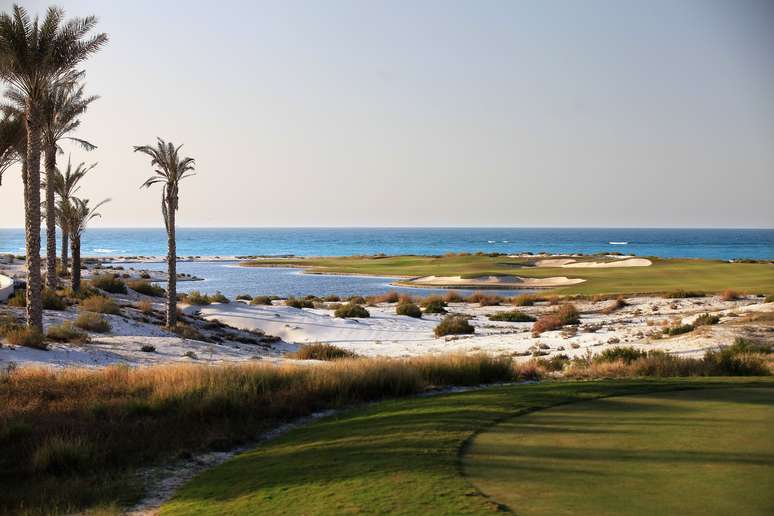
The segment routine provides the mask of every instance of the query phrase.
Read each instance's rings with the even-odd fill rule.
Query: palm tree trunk
[[[27,114],[25,120],[27,135],[27,174],[25,204],[25,234],[27,281],[26,287],[27,321],[28,326],[43,330],[42,315],[40,240],[40,178],[41,130],[36,106],[32,103],[27,106]]]
[[[45,150],[46,198],[46,248],[47,252],[46,265],[46,284],[51,289],[56,289],[58,286],[58,281],[56,263],[56,221],[54,205],[55,201],[54,190],[54,179],[56,164],[56,146],[47,143]]]
[[[77,292],[80,290],[81,276],[80,243],[80,236],[76,235],[72,235],[70,240],[72,259],[72,287],[73,291]]]
[[[177,317],[176,274],[176,250],[175,227],[175,211],[172,197],[168,195],[166,201],[167,207],[167,219],[168,247],[167,262],[168,268],[167,311],[166,318],[168,327],[173,329],[176,325]]]
[[[64,274],[67,274],[68,264],[68,241],[69,241],[67,228],[60,228],[62,233],[61,256],[62,269]]]

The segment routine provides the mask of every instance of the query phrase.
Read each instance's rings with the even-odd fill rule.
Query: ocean
[[[390,255],[407,254],[435,255],[450,252],[515,252],[584,253],[615,252],[648,256],[718,259],[774,259],[774,229],[720,229],[568,228],[179,228],[177,232],[178,256],[229,256],[262,255],[331,256],[386,254]],[[161,256],[166,254],[166,238],[164,229],[118,229],[96,228],[86,230],[82,243],[82,256]],[[22,229],[0,229],[0,252],[19,254],[24,252],[24,233]]]

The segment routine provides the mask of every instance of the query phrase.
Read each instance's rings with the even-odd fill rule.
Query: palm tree
[[[43,144],[45,160],[45,188],[46,198],[45,202],[47,206],[54,206],[55,202],[54,176],[56,172],[56,155],[59,148],[58,144],[61,139],[68,139],[79,143],[84,150],[90,151],[97,147],[87,141],[66,135],[75,130],[80,124],[79,116],[85,112],[90,104],[99,97],[95,96],[84,97],[84,85],[73,85],[50,90],[43,103],[42,114],[43,132]],[[56,219],[55,210],[46,210],[47,254],[47,286],[53,289],[57,287],[56,259]]]
[[[12,166],[19,162],[23,162],[22,156],[23,150],[26,146],[26,141],[24,133],[24,124],[23,119],[16,113],[3,110],[2,117],[0,120],[0,185],[2,185],[2,179],[5,172]]]
[[[78,184],[83,177],[90,171],[96,167],[97,163],[86,166],[83,162],[79,164],[73,169],[71,164],[71,160],[68,156],[68,162],[64,174],[59,169],[55,169],[53,176],[53,190],[57,199],[55,207],[55,214],[57,222],[61,230],[62,243],[61,246],[61,261],[63,270],[66,272],[68,267],[69,235],[69,229],[67,223],[67,218],[62,216],[62,206],[66,206],[80,188]]]
[[[166,322],[169,328],[175,328],[177,316],[176,281],[176,249],[175,226],[175,213],[178,208],[178,202],[179,182],[193,174],[195,160],[190,157],[180,158],[179,153],[182,145],[176,147],[170,142],[157,138],[156,147],[150,146],[135,146],[133,151],[143,153],[151,157],[151,165],[154,169],[155,174],[145,181],[141,187],[149,187],[154,184],[163,183],[162,202],[162,211],[168,238],[168,250],[167,257],[168,273],[167,306]]]
[[[96,211],[111,199],[106,199],[91,208],[88,199],[81,199],[73,197],[67,202],[60,203],[60,214],[67,219],[67,226],[69,231],[72,256],[72,289],[77,293],[80,289],[81,271],[80,255],[81,235],[90,221],[95,218],[102,215]]]
[[[40,167],[42,124],[42,104],[48,91],[73,84],[81,75],[74,69],[90,55],[99,50],[107,41],[107,34],[89,35],[98,20],[92,16],[64,21],[64,10],[54,7],[49,8],[42,23],[37,18],[31,19],[26,10],[14,4],[11,14],[4,13],[0,15],[0,78],[8,84],[16,96],[24,101],[24,116],[27,146],[25,157],[26,164],[25,193],[25,229],[27,284],[27,324],[42,331],[42,309],[40,255]]]

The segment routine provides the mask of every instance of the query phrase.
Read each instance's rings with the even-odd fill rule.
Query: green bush
[[[704,313],[697,317],[693,323],[694,328],[695,327],[709,325],[714,325],[719,323],[720,317],[716,315],[712,315],[708,313]]]
[[[205,294],[203,294],[197,290],[195,290],[190,292],[185,295],[184,302],[190,305],[202,306],[211,304],[211,298]]]
[[[768,354],[774,352],[774,342],[761,342],[742,337],[736,337],[734,343],[726,349],[730,349],[735,353],[759,353]]]
[[[95,295],[82,300],[80,303],[81,308],[86,311],[105,314],[120,314],[120,307],[110,298],[100,295]]]
[[[351,303],[347,303],[337,308],[334,312],[334,317],[341,318],[369,318],[370,314],[365,308],[359,305]]]
[[[81,312],[75,321],[75,326],[84,330],[99,333],[106,333],[110,331],[111,327],[108,321],[103,317],[97,313],[91,312]]]
[[[47,288],[42,291],[42,304],[44,309],[51,310],[62,311],[66,309],[66,305],[65,300],[61,297],[54,291]]]
[[[434,332],[437,338],[448,335],[456,335],[473,334],[475,330],[466,317],[457,315],[448,315],[435,327]]]
[[[226,304],[230,303],[230,300],[224,295],[219,291],[216,291],[216,293],[210,296],[209,295],[211,302],[214,302]]]
[[[255,296],[255,297],[251,299],[250,304],[255,305],[265,305],[269,306],[272,305],[272,299],[268,296]]]
[[[128,287],[137,292],[141,294],[153,297],[164,297],[166,293],[165,289],[162,288],[148,281],[144,280],[134,280],[127,283]]]
[[[765,359],[762,354],[740,352],[730,347],[715,351],[706,351],[704,359],[708,366],[710,375],[723,376],[763,376],[772,374]]]
[[[412,303],[403,302],[396,305],[396,315],[402,315],[407,316],[415,318],[421,318],[422,314],[421,309],[416,304]]]
[[[367,303],[367,300],[362,296],[354,295],[356,296],[351,296],[348,301],[351,304],[363,305]]]
[[[49,349],[44,340],[44,335],[36,328],[19,327],[8,329],[5,334],[5,338],[11,345],[27,347],[43,350]]]
[[[672,292],[667,293],[664,297],[668,299],[694,298],[704,297],[706,293],[699,291],[688,291],[683,289],[679,289]]]
[[[530,306],[534,305],[537,300],[536,296],[529,294],[523,294],[513,297],[511,300],[511,304],[515,306]]]
[[[16,290],[13,296],[10,297],[7,302],[8,306],[15,307],[26,307],[26,292],[23,290]]]
[[[114,274],[95,274],[90,280],[90,284],[94,287],[110,293],[121,294],[127,294],[127,289],[126,284]]]
[[[238,294],[235,299],[237,300],[241,300],[250,301],[254,298],[250,295],[248,294]]]
[[[340,296],[336,295],[329,295],[324,297],[324,301],[329,302],[340,302],[341,300]]]
[[[596,355],[595,354],[594,360],[601,362],[614,362],[620,360],[627,364],[631,363],[640,358],[645,357],[648,353],[632,347],[618,347],[607,349]]]
[[[0,317],[0,337],[5,337],[7,333],[11,331],[20,329],[24,327],[15,317],[5,315]]]
[[[348,358],[354,358],[358,356],[355,353],[331,344],[319,343],[304,344],[295,352],[289,355],[290,357],[302,360],[319,360],[330,361]]]
[[[774,302],[774,295],[769,295],[765,297],[764,302],[766,303],[770,303]]]
[[[60,342],[75,342],[84,343],[89,341],[89,337],[85,334],[74,327],[72,321],[64,321],[62,324],[49,327],[46,335],[48,339]]]
[[[447,306],[446,302],[439,296],[430,296],[424,299],[423,299],[421,304],[424,309],[424,312],[430,314],[446,314],[447,312],[446,308]]]
[[[537,319],[532,316],[516,310],[511,311],[495,313],[488,316],[489,320],[493,321],[512,322],[533,322]]]
[[[293,297],[289,297],[286,301],[286,306],[288,306],[299,309],[304,308],[313,308],[314,304],[312,300],[306,299],[302,299]]]
[[[690,324],[683,324],[685,325],[680,325],[669,327],[663,329],[663,333],[666,335],[673,336],[688,333],[694,330],[694,326]]]

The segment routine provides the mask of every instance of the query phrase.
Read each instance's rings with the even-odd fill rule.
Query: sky
[[[333,226],[774,227],[774,3],[769,0],[693,0],[375,1],[187,2],[138,0],[117,2],[71,0],[60,4],[70,16],[97,15],[111,42],[85,64],[88,92],[100,95],[75,135],[99,146],[91,154],[67,144],[59,160],[100,164],[83,182],[80,194],[96,201],[111,197],[95,227],[161,227],[160,188],[138,188],[152,172],[147,157],[132,152],[133,145],[152,144],[157,136],[184,145],[181,152],[196,159],[197,174],[182,183],[177,225],[189,227]],[[0,191],[0,227],[23,226],[22,184],[17,168],[5,174]],[[29,11],[42,14],[49,2],[23,2]],[[11,2],[0,0],[0,10],[8,12]]]

